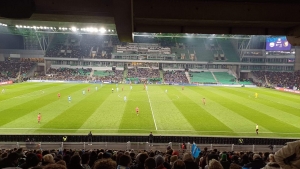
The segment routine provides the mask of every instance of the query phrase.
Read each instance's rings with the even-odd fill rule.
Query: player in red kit
[[[139,109],[140,108],[136,107],[136,111],[137,117],[139,114]]]
[[[57,94],[58,98],[60,98],[60,93]]]
[[[184,90],[184,86],[182,86],[182,90]]]
[[[90,90],[90,88],[88,88],[88,93]]]
[[[123,90],[123,85],[122,87],[122,92]]]
[[[38,117],[38,122],[40,125],[41,118],[41,114],[39,112]]]

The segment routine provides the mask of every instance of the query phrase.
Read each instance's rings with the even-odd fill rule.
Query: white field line
[[[158,130],[157,127],[156,121],[154,115],[151,103],[148,92],[148,90],[146,90],[149,102],[152,114],[153,120],[155,125],[155,129]]]
[[[67,129],[49,128],[0,128],[0,130],[35,130],[40,129],[38,130],[43,130],[64,131],[62,130],[69,131],[76,130],[81,131],[88,130],[105,131],[114,131],[121,130],[125,131],[129,130],[140,131],[147,131],[150,129],[93,129],[89,128],[85,129],[79,128],[81,129]],[[206,131],[188,130],[156,130],[159,131],[163,131],[184,132],[195,132],[212,133],[231,133],[244,134],[248,134],[255,133],[255,131],[253,132],[239,132],[221,131]],[[260,132],[258,133],[267,134],[292,134],[299,135],[300,133],[289,133],[271,132]]]

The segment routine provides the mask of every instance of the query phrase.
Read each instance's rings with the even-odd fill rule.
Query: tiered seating
[[[235,82],[234,78],[235,80],[235,77],[234,76],[226,72],[213,72],[213,73],[215,76],[218,82],[224,84],[231,84]]]
[[[100,76],[98,77],[108,76],[109,74],[109,72],[107,71],[101,71],[95,70],[93,76]]]
[[[292,88],[295,86],[299,88],[300,80],[300,71],[292,72],[280,72],[262,71],[254,71],[253,74],[261,82],[265,82],[266,78],[268,82],[268,83],[279,87],[287,87]]]
[[[224,52],[226,60],[226,61],[231,62],[237,62],[239,61],[239,57],[237,53],[236,53],[234,48],[230,41],[231,40],[222,39],[218,39],[218,42]]]
[[[93,75],[96,81],[101,82],[108,82],[119,83],[123,81],[123,77],[124,71],[122,70],[116,70],[112,71],[109,70],[105,71],[94,71],[94,74]]]
[[[216,83],[216,82],[212,74],[210,73],[212,72],[194,72],[190,73],[191,75],[191,77],[190,78],[192,83]]]
[[[185,84],[189,83],[185,73],[185,71],[176,71],[172,70],[174,71],[165,71],[164,74],[164,82],[167,83],[185,83]]]

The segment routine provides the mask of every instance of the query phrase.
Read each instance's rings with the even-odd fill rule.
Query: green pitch
[[[109,134],[148,135],[151,130],[155,135],[190,135],[206,136],[265,137],[279,137],[300,138],[300,95],[281,92],[269,89],[259,88],[202,87],[185,87],[183,91],[181,86],[155,85],[148,85],[148,91],[144,90],[142,85],[134,85],[131,91],[129,85],[118,84],[118,93],[115,84],[80,84],[58,83],[32,83],[31,82],[0,87],[5,89],[5,93],[0,93],[0,134],[86,134],[91,131],[95,134]],[[259,124],[259,136],[255,132],[255,125]],[[37,117],[40,112],[42,117],[39,125]],[[140,111],[138,117],[135,111],[136,106]],[[204,97],[206,98],[206,106],[201,102]],[[68,103],[68,95],[73,99]],[[254,98],[257,91],[259,98]],[[124,103],[124,96],[128,98]],[[95,90],[96,85],[99,91]],[[90,92],[86,91],[90,87]],[[81,93],[85,90],[86,94]],[[56,96],[60,93],[61,97]],[[111,92],[114,87],[114,93]]]

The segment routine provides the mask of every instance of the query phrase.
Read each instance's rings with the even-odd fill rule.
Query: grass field
[[[151,130],[156,135],[187,135],[212,136],[277,137],[300,138],[300,95],[281,92],[269,89],[259,88],[202,87],[186,87],[183,91],[180,86],[148,85],[148,91],[143,90],[143,85],[133,85],[132,92],[129,85],[118,84],[119,92],[116,92],[116,85],[84,84],[54,83],[28,83],[17,84],[0,87],[1,91],[5,87],[5,93],[0,93],[0,134],[87,134],[90,130],[95,134],[123,134],[134,135],[139,134],[148,135]],[[37,121],[38,113],[42,114],[41,125]],[[259,136],[255,132],[255,124],[259,124]],[[137,105],[141,111],[138,117],[135,112]],[[202,102],[202,97],[206,97],[206,106]],[[71,103],[68,102],[68,96],[72,97]],[[257,91],[258,99],[253,97]],[[82,94],[82,90],[86,90],[86,95]],[[127,96],[127,103],[122,99]],[[62,98],[56,97],[59,92]],[[110,92],[113,87],[115,92]],[[94,90],[97,85],[98,91]],[[88,87],[92,90],[87,92]],[[124,91],[120,91],[123,86]]]

